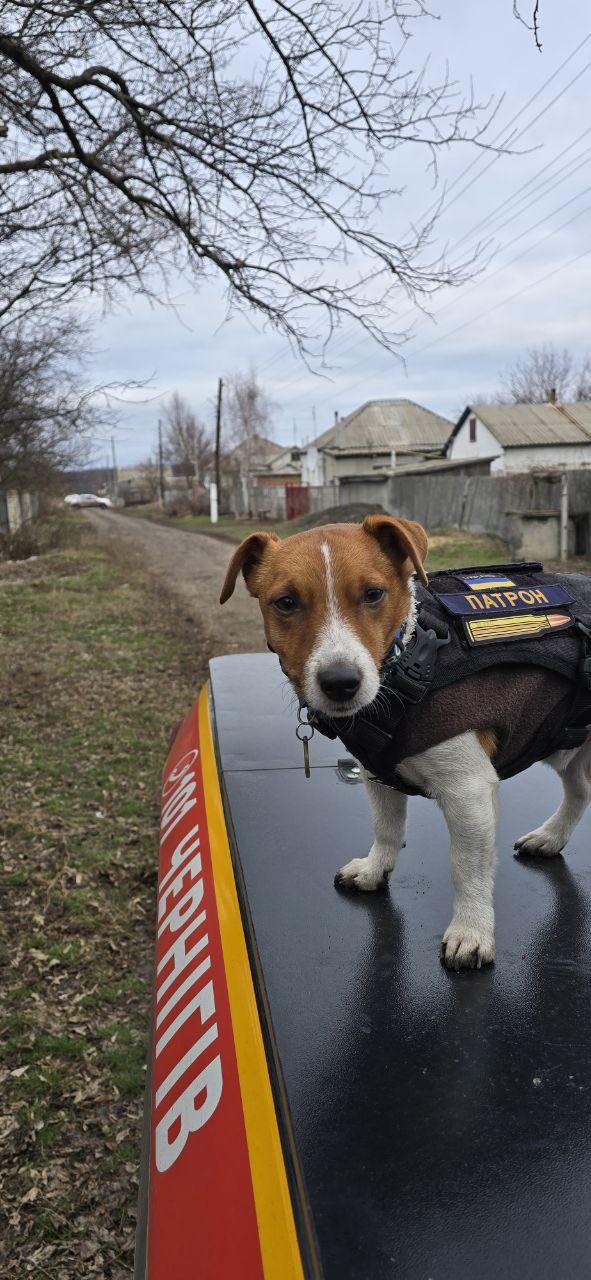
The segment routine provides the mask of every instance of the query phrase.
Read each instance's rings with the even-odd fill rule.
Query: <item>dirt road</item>
[[[208,656],[244,651],[261,651],[266,647],[258,605],[248,594],[241,579],[237,585],[234,596],[222,608],[219,604],[219,594],[229,559],[234,547],[206,536],[169,528],[139,518],[135,519],[113,512],[88,510],[85,514],[101,540],[107,543],[114,541],[135,555],[142,567],[152,573],[187,606],[187,611],[197,622]]]

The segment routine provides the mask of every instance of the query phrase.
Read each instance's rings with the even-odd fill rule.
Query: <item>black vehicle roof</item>
[[[372,836],[364,788],[344,782],[336,766],[345,748],[316,736],[311,743],[312,778],[305,780],[300,743],[295,739],[296,705],[273,655],[217,658],[211,665],[213,709],[229,828],[234,837],[243,909],[259,974],[260,999],[274,1070],[278,1105],[284,1112],[284,1137],[302,1177],[317,1250],[308,1267],[331,1280],[387,1278],[449,1280],[473,1270],[480,1280],[531,1280],[562,1274],[574,1280],[588,1276],[591,1217],[591,1112],[589,987],[591,971],[591,814],[587,814],[571,841],[566,858],[517,860],[511,855],[514,839],[546,818],[559,798],[559,780],[541,765],[502,785],[499,841],[497,962],[493,969],[452,975],[438,963],[439,944],[452,910],[448,839],[438,807],[421,797],[410,800],[408,841],[387,892],[352,897],[334,889],[332,876],[341,864],[368,851]]]

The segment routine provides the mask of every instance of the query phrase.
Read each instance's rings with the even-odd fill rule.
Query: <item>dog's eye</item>
[[[289,595],[284,595],[273,602],[274,607],[282,614],[290,614],[297,610],[298,606],[297,598]]]
[[[377,587],[369,587],[364,592],[363,599],[363,603],[373,605],[380,603],[383,599],[385,595],[384,589]]]

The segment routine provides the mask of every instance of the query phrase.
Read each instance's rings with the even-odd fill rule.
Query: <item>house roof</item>
[[[240,462],[244,456],[253,465],[259,465],[270,460],[283,450],[282,446],[258,434],[254,434],[247,439],[241,441],[226,454],[226,459],[231,465],[232,461]]]
[[[300,474],[302,469],[301,455],[302,449],[296,445],[282,447],[271,457],[266,459],[261,468],[261,471],[267,471],[273,474],[279,473],[294,474]],[[292,457],[293,454],[298,454],[297,459]]]
[[[449,459],[451,458],[438,458],[421,462],[410,462],[397,466],[393,474],[394,478],[401,475],[418,474],[476,468],[484,464],[490,464],[495,460],[494,455],[482,457]]]
[[[591,443],[591,402],[563,403],[558,402],[533,404],[478,404],[467,406],[451,434],[450,441],[454,438],[468,415],[473,414],[485,425],[504,448],[552,445],[570,445]]]
[[[340,453],[406,451],[440,447],[446,443],[450,435],[452,425],[448,420],[426,408],[406,399],[394,400],[376,400],[367,402],[334,425],[311,442],[314,447]]]

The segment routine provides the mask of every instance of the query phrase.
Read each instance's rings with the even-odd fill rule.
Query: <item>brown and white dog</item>
[[[361,524],[328,525],[280,540],[275,533],[257,532],[246,538],[231,557],[221,596],[221,604],[231,596],[241,571],[249,591],[260,603],[268,645],[275,651],[301,702],[334,718],[350,716],[373,703],[379,693],[381,661],[401,628],[405,643],[412,637],[416,609],[413,586],[414,574],[425,584],[424,563],[429,543],[424,529],[417,523],[374,514]],[[453,919],[443,936],[441,956],[448,968],[479,967],[494,960],[494,921],[493,894],[498,776],[491,761],[495,746],[493,731],[480,730],[462,733],[405,760],[396,767],[405,780],[431,794],[442,809],[451,837],[451,864],[454,893]],[[365,773],[375,839],[367,857],[353,859],[336,875],[340,885],[369,892],[378,888],[390,872],[405,841],[407,795],[371,782]],[[559,752],[548,760],[563,779],[564,797],[557,811],[540,827],[516,841],[520,852],[550,856],[561,851],[591,799],[591,741],[576,750]]]

